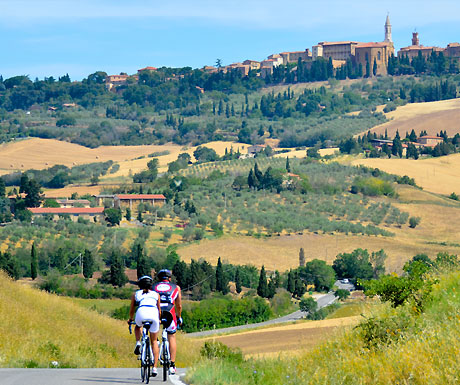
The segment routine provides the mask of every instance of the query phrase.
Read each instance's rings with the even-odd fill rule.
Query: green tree
[[[110,283],[114,286],[122,287],[129,281],[124,271],[125,269],[124,261],[120,255],[112,251],[111,261],[110,272]]]
[[[95,270],[95,263],[94,258],[90,250],[86,249],[85,250],[83,256],[83,276],[88,279],[92,277]]]
[[[37,253],[35,247],[35,243],[32,244],[31,253],[31,276],[32,280],[35,280],[37,278],[38,272],[38,258]]]
[[[265,270],[264,266],[262,266],[259,277],[259,281],[257,289],[257,294],[261,297],[266,298],[268,293],[267,279]]]
[[[241,268],[237,267],[235,273],[235,283],[236,291],[239,295],[240,292],[241,294],[242,288],[240,273],[240,269]]]
[[[376,58],[374,58],[373,69],[373,75],[375,76],[377,75],[377,71],[378,67],[377,65]]]
[[[317,310],[318,306],[318,305],[315,299],[311,297],[307,297],[309,298],[304,298],[300,300],[299,305],[299,307],[302,312],[309,313],[313,313]]]
[[[229,292],[228,283],[224,273],[222,264],[221,259],[219,256],[216,271],[216,291],[223,292],[221,293],[226,294]]]
[[[126,212],[125,217],[127,221],[131,221],[131,209],[128,207],[126,210]]]
[[[339,254],[336,258],[333,263],[333,268],[339,278],[349,278],[354,280],[359,279],[370,279],[373,277],[374,273],[372,265],[369,260],[369,255],[367,249],[356,249],[351,253],[347,253]]]
[[[289,161],[289,157],[286,157],[286,165],[285,167],[287,172],[291,172],[290,162]]]
[[[5,183],[3,178],[0,178],[0,198],[1,198],[5,197],[6,193],[6,188]]]
[[[276,293],[276,289],[275,284],[273,280],[274,279],[270,279],[268,283],[267,290],[267,297],[268,299],[272,299],[275,295]]]
[[[287,282],[286,286],[287,290],[288,291],[292,294],[294,293],[295,289],[295,285],[293,272],[290,270],[288,273]]]
[[[304,249],[302,248],[300,248],[299,255],[299,265],[300,267],[304,267],[306,262],[305,260],[305,256]]]
[[[107,208],[104,210],[105,220],[112,226],[114,226],[119,224],[122,218],[121,210],[117,208]]]
[[[143,276],[152,274],[151,273],[151,269],[142,248],[141,244],[137,242],[134,252],[136,261],[137,277],[138,279]]]
[[[300,269],[300,274],[305,280],[309,284],[313,284],[316,291],[329,291],[333,286],[336,278],[334,269],[324,261],[315,259],[306,263],[306,264],[304,269]]]

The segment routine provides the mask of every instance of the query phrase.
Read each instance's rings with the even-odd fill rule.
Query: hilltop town
[[[356,67],[360,67],[362,75],[366,70],[370,75],[379,76],[388,75],[388,62],[391,57],[405,58],[411,60],[419,55],[428,58],[433,52],[451,58],[460,58],[460,43],[449,43],[446,47],[428,46],[421,45],[418,32],[413,33],[411,45],[400,48],[396,56],[392,35],[392,27],[388,14],[384,27],[384,39],[380,42],[362,42],[354,41],[320,42],[311,49],[307,48],[302,51],[284,52],[272,54],[262,61],[248,59],[241,62],[237,62],[222,66],[219,59],[215,66],[203,66],[203,70],[209,73],[215,73],[219,72],[226,73],[235,69],[243,76],[248,76],[251,71],[264,78],[273,74],[274,69],[282,65],[287,66],[294,66],[301,61],[309,68],[313,62],[323,59],[329,62],[334,69],[338,69],[346,65],[349,60]],[[126,85],[131,77],[135,82],[143,71],[154,72],[158,68],[149,66],[138,70],[136,75],[131,76],[125,73],[117,75],[108,75],[105,80],[108,89],[118,86]]]

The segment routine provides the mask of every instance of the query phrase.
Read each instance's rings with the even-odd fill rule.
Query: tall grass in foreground
[[[303,353],[300,357],[259,360],[251,359],[243,361],[227,359],[204,360],[191,371],[188,376],[190,383],[202,385],[249,384],[403,384],[458,384],[460,380],[460,271],[441,276],[439,283],[434,287],[433,296],[424,313],[417,316],[407,305],[395,309],[386,304],[381,304],[372,309],[367,319],[379,320],[374,325],[372,331],[373,340],[371,346],[362,329],[353,329],[309,352]]]
[[[60,367],[137,367],[139,364],[133,352],[135,336],[129,335],[127,324],[82,307],[71,300],[34,289],[12,281],[0,270],[0,367],[51,367],[53,361],[57,361]],[[193,352],[200,350],[194,348],[194,342],[179,335],[177,366],[188,366],[194,361]]]

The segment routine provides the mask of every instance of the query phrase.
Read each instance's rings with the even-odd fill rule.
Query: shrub
[[[369,177],[365,178],[361,177],[356,177],[351,187],[351,192],[355,194],[358,193],[362,193],[363,195],[374,196],[378,196],[383,195],[393,197],[395,193],[394,189],[390,183],[382,179],[373,177]]]
[[[318,307],[318,305],[315,299],[311,297],[307,297],[309,298],[304,298],[300,300],[299,305],[300,310],[303,312],[308,313],[312,313],[316,311]]]
[[[351,293],[347,290],[343,289],[339,289],[335,291],[335,295],[340,299],[338,300],[344,300],[348,298],[350,294]]]
[[[420,222],[420,218],[418,217],[410,217],[409,220],[409,227],[411,228],[415,228]]]
[[[243,362],[243,357],[242,352],[238,349],[239,350],[234,350],[230,348],[226,345],[221,342],[217,341],[206,341],[203,346],[200,350],[200,355],[205,358],[212,359],[223,359],[232,361],[236,363]]]

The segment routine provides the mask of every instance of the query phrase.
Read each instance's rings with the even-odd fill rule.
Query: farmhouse
[[[153,206],[162,206],[166,201],[166,197],[162,194],[119,194],[114,196],[114,207],[116,208],[125,209],[129,207],[131,211],[136,210],[140,203],[149,204]]]
[[[251,156],[251,155],[253,156],[258,153],[266,149],[266,145],[257,145],[257,144],[248,147],[248,155]]]
[[[76,207],[82,207],[89,208],[90,206],[90,201],[85,199],[56,199],[56,201],[60,206],[61,208]]]
[[[442,142],[443,142],[444,139],[442,137],[432,136],[423,136],[417,139],[417,143],[418,143],[425,146],[433,146],[433,147]]]
[[[95,207],[91,208],[87,207],[74,207],[48,208],[41,207],[37,208],[27,208],[32,213],[33,217],[44,216],[52,216],[54,220],[58,220],[62,216],[69,216],[73,221],[77,221],[80,217],[84,219],[92,220],[98,222],[103,219],[104,211],[104,207]]]

